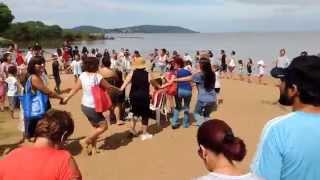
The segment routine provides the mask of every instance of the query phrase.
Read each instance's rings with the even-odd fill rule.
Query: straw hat
[[[210,56],[209,55],[208,51],[201,51],[200,54],[200,58],[209,59]]]
[[[141,57],[134,59],[133,63],[132,64],[133,68],[136,69],[142,69],[146,68],[146,61]]]

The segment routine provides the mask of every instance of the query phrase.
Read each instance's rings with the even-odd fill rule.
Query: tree
[[[14,17],[11,12],[11,11],[8,6],[3,3],[0,3],[0,33],[4,32],[5,30],[9,28],[11,22],[13,21]]]

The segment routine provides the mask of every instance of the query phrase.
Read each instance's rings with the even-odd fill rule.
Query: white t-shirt
[[[289,66],[290,62],[289,58],[286,56],[281,56],[277,58],[277,67],[282,68],[287,68]]]
[[[25,57],[27,63],[28,65],[30,61],[33,56],[32,53],[32,51],[28,51],[26,56]]]
[[[186,55],[185,57],[184,55],[184,61],[188,61],[192,62],[192,57],[190,55]]]
[[[167,55],[163,55],[165,56],[159,56],[158,59],[157,64],[158,66],[162,66],[166,65],[166,60],[168,59]]]
[[[11,96],[17,96],[18,94],[18,90],[17,79],[14,77],[12,76],[10,76],[5,80],[8,85],[7,96],[13,97]]]
[[[215,84],[215,88],[221,88],[220,76],[220,72],[218,71],[216,71],[215,74],[216,79]]]
[[[82,72],[82,67],[81,69],[82,62],[80,61],[73,60],[71,64],[71,66],[73,70],[73,74],[76,75],[80,75]]]
[[[129,72],[131,69],[131,62],[130,58],[123,57],[122,60],[122,69],[127,72]]]
[[[236,66],[235,61],[235,57],[233,56],[231,56],[230,61],[228,65],[231,67],[235,67]]]
[[[196,180],[263,180],[263,179],[251,173],[246,174],[241,176],[232,176],[220,174],[211,172],[207,176],[203,176],[195,179]]]
[[[83,72],[80,76],[79,78],[81,82],[82,86],[83,93],[82,98],[81,104],[87,107],[91,108],[95,108],[94,99],[92,94],[92,90],[91,90],[94,85],[99,84],[102,79],[102,77],[100,74],[96,73],[91,73]]]
[[[265,64],[263,60],[259,60],[261,61],[258,61],[257,66],[258,64],[258,71],[259,75],[264,75],[265,71]]]

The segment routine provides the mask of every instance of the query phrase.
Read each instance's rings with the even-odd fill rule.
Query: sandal
[[[101,153],[101,151],[95,146],[97,145],[93,145],[92,148],[92,155],[95,155]]]
[[[92,144],[88,144],[84,141],[86,140],[83,140],[79,142],[81,146],[85,149],[86,149],[86,151],[89,156],[92,155],[92,148],[93,150]]]

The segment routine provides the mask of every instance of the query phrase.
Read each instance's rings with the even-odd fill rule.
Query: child
[[[18,88],[22,89],[22,85],[18,82],[16,77],[17,75],[17,67],[15,66],[10,66],[8,69],[8,78],[4,81],[6,81],[8,87],[7,94],[11,116],[12,119],[14,119],[14,112],[17,107],[19,107],[18,93]]]
[[[60,64],[59,64],[57,55],[52,55],[52,59],[53,61],[52,66],[52,70],[55,82],[56,86],[55,84],[55,88],[54,90],[59,94],[61,93],[60,88],[61,83],[60,72]]]
[[[265,72],[265,64],[263,60],[261,60],[257,63],[258,67],[258,78],[259,84],[262,84],[262,80],[264,76]]]
[[[6,84],[4,80],[4,74],[2,77],[0,73],[0,112],[3,112],[4,110],[4,106],[6,91]],[[1,67],[1,63],[0,65]]]
[[[220,94],[221,90],[221,82],[220,77],[221,75],[221,71],[218,65],[213,65],[213,71],[214,69],[216,79],[215,84],[215,91],[217,96],[218,102],[218,104],[222,104],[223,103],[223,99],[222,99]]]
[[[154,111],[160,109],[162,104],[163,99],[165,94],[165,90],[161,89],[160,89],[162,85],[162,78],[158,78],[150,81],[153,87],[152,99],[151,100],[150,109]]]
[[[242,82],[244,79],[243,75],[244,73],[244,67],[243,60],[239,60],[238,63],[239,64],[238,69],[239,77]]]
[[[251,81],[251,77],[253,70],[253,61],[250,57],[247,63],[247,71],[248,79],[248,83],[249,83],[253,82]]]
[[[72,61],[70,69],[71,67],[72,69],[75,80],[76,83],[79,77],[82,72],[82,62],[80,58],[80,55],[78,54],[75,55],[75,60]]]

